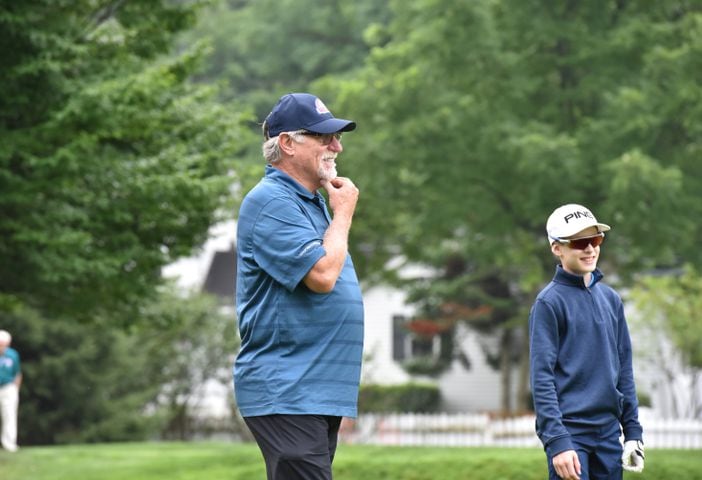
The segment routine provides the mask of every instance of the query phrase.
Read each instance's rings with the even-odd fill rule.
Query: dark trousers
[[[580,480],[620,480],[624,477],[621,458],[623,450],[620,440],[621,429],[619,422],[614,422],[607,426],[600,428],[577,428],[565,425],[571,435],[573,445],[581,465]],[[549,480],[560,480],[554,469],[551,456],[548,460]]]
[[[266,415],[268,416],[244,417],[245,422],[252,433],[264,457],[268,480],[332,480],[332,463],[336,449],[341,417],[318,415]]]

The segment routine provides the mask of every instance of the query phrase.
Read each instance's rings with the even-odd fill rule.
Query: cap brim
[[[610,226],[602,223],[595,223],[588,225],[584,226],[580,224],[575,231],[570,231],[560,232],[560,235],[556,236],[559,238],[568,238],[572,237],[576,235],[580,232],[588,228],[595,226],[598,230],[598,232],[603,232],[608,231],[612,228]]]
[[[311,132],[323,134],[327,134],[341,132],[348,132],[354,130],[356,127],[356,123],[352,121],[338,118],[330,118],[310,126],[304,128]]]

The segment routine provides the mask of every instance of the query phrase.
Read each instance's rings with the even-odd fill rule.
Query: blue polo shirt
[[[20,358],[17,351],[9,347],[7,347],[4,354],[0,355],[0,385],[4,385],[14,381],[15,377],[20,373]]]
[[[246,196],[240,208],[237,230],[237,286],[236,299],[241,345],[234,367],[234,385],[238,407],[243,417],[276,414],[311,414],[356,417],[363,347],[363,305],[360,286],[349,255],[333,290],[325,294],[316,293],[307,288],[302,280],[319,259],[324,256],[323,237],[331,221],[324,199],[319,193],[311,193],[291,177],[277,169],[267,165],[265,176]]]

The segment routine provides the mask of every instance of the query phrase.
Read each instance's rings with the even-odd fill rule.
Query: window
[[[418,358],[436,358],[440,356],[441,350],[441,340],[440,335],[434,335],[430,336],[420,335],[407,328],[409,319],[403,315],[393,315],[393,360],[401,362]]]

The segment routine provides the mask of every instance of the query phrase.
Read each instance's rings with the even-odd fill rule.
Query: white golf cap
[[[0,344],[5,345],[9,345],[11,342],[12,337],[11,337],[10,333],[5,330],[0,330]]]
[[[564,238],[569,237],[589,227],[596,226],[599,232],[609,231],[612,228],[607,224],[599,223],[595,217],[589,209],[579,204],[566,204],[556,209],[549,217],[546,225],[546,229],[549,245],[559,238]]]

